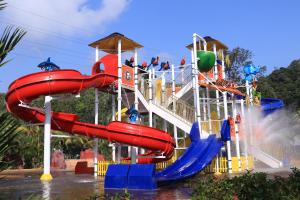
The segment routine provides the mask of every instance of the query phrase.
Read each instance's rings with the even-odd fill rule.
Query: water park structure
[[[7,109],[17,117],[29,123],[44,126],[44,172],[40,180],[48,181],[52,179],[50,171],[51,135],[51,129],[94,138],[94,152],[98,152],[98,139],[105,139],[110,141],[112,150],[112,162],[98,162],[95,155],[94,162],[94,176],[105,175],[104,189],[156,189],[158,185],[181,180],[191,177],[202,171],[219,173],[223,172],[227,173],[240,172],[253,168],[253,158],[257,159],[273,168],[282,166],[282,162],[263,151],[251,143],[251,132],[256,131],[251,124],[245,117],[247,113],[256,111],[251,107],[258,107],[266,115],[284,107],[283,102],[279,99],[262,98],[256,90],[256,83],[255,76],[260,70],[253,65],[244,66],[245,80],[245,85],[239,85],[225,78],[225,52],[228,46],[210,36],[204,37],[194,33],[192,37],[192,43],[186,46],[189,50],[191,55],[191,62],[187,63],[183,58],[178,66],[165,60],[159,64],[159,57],[153,57],[149,65],[145,62],[138,64],[138,50],[142,45],[119,33],[114,33],[88,45],[95,48],[95,63],[92,68],[92,75],[84,75],[75,70],[61,69],[49,60],[38,65],[44,71],[27,75],[17,79],[10,86],[6,95]],[[95,88],[95,124],[81,122],[76,114],[51,111],[51,100],[58,98],[60,94],[71,94],[76,95],[89,88]],[[99,99],[99,91],[111,93],[112,103],[112,118],[110,123],[106,125],[98,125]],[[41,96],[45,96],[45,109],[31,107],[29,103]],[[133,52],[132,57],[123,63],[123,54]],[[99,59],[99,50],[107,54]],[[122,155],[122,148],[128,148],[126,155]],[[162,163],[169,166],[158,167]],[[159,172],[156,167],[161,168]]]

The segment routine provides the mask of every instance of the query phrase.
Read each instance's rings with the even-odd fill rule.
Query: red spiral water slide
[[[45,119],[45,115],[42,109],[38,108],[34,108],[27,106],[20,106],[20,104],[29,105],[35,99],[41,96],[61,94],[71,93],[76,94],[89,88],[97,88],[101,90],[105,89],[112,85],[117,79],[117,77],[114,72],[106,71],[111,63],[111,55],[104,57],[95,64],[93,68],[93,75],[89,76],[83,75],[79,72],[74,70],[62,70],[36,73],[24,76],[14,81],[9,87],[6,97],[7,110],[12,113],[17,117],[27,122],[34,123],[43,123]],[[78,116],[70,113],[56,112],[52,112],[51,129],[92,137],[96,137],[119,143],[135,146],[151,150],[147,157],[138,159],[138,163],[150,163],[170,159],[173,153],[174,147],[174,142],[171,136],[167,133],[163,131],[145,126],[115,121],[110,123],[106,126],[80,122]],[[99,67],[101,63],[105,65],[105,70],[101,71]],[[158,155],[164,155],[165,158],[154,158]],[[115,57],[113,59],[115,64]]]

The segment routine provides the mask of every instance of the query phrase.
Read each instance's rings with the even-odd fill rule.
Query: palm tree
[[[13,50],[15,46],[16,46],[26,33],[27,32],[19,28],[15,28],[15,29],[11,26],[7,26],[9,27],[6,27],[0,39],[0,67],[1,67],[8,63],[11,60],[5,61],[4,60],[5,58],[9,52]],[[0,0],[0,10],[3,10],[6,6],[7,4],[3,1],[5,0]]]
[[[18,129],[19,125],[18,121],[14,118],[8,113],[0,113],[0,171],[1,171],[9,167],[10,162],[5,162],[4,159],[6,155],[6,153],[10,151],[13,147],[13,141],[16,136],[20,131]],[[4,60],[9,52],[13,50],[14,48],[23,37],[23,36],[27,33],[19,28],[15,28],[15,29],[11,26],[7,27],[6,27],[0,39],[0,67],[1,67],[8,63],[10,61],[4,61]],[[5,0],[0,0],[0,10],[3,10],[6,6],[7,4],[3,1]]]
[[[10,162],[5,162],[4,159],[7,152],[12,148],[13,148],[13,144],[12,146],[15,137],[16,137],[19,132],[17,129],[18,129],[19,125],[18,121],[14,118],[8,113],[1,113],[0,116],[0,171],[1,171],[9,167]]]
[[[4,9],[6,6],[7,4],[3,1],[5,0],[0,0],[0,10]]]

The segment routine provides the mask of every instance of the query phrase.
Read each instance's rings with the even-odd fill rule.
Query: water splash
[[[258,108],[251,108],[245,113],[244,122],[246,138],[249,145],[252,145],[257,147],[261,150],[275,158],[283,162],[284,166],[288,167],[295,166],[300,167],[300,120],[293,112],[283,109],[277,111],[265,116],[262,111]]]

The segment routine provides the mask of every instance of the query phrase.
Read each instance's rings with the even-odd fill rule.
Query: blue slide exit
[[[264,113],[265,115],[266,113],[266,115],[274,112],[275,111],[284,107],[284,104],[282,100],[281,99],[269,98],[262,98],[261,101],[261,108]]]
[[[203,170],[207,165],[211,163],[211,162],[221,149],[223,142],[217,139],[215,135],[211,135],[206,139],[201,140],[199,136],[199,130],[198,123],[194,123],[191,130],[190,134],[191,144],[186,150],[181,157],[178,158],[173,164],[161,171],[156,173],[155,177],[158,183],[170,182],[175,181],[181,180],[192,176]]]

